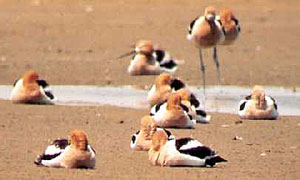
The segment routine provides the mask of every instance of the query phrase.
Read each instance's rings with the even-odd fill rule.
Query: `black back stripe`
[[[167,62],[166,63],[160,64],[160,66],[168,69],[171,69],[177,66],[177,64],[173,61],[175,60],[171,60]]]
[[[15,87],[19,79],[16,79],[13,84],[14,88]]]
[[[207,115],[205,111],[203,110],[196,110],[196,114],[199,116],[206,117]]]
[[[189,34],[192,34],[192,30],[194,26],[196,21],[198,18],[199,17],[196,18],[190,23],[189,28]]]
[[[159,108],[166,102],[164,102],[157,104],[155,107],[155,112],[157,112],[161,109]]]
[[[161,62],[165,56],[165,51],[158,49],[153,52],[156,54],[157,58],[156,60],[159,62]]]
[[[195,140],[189,137],[186,138],[183,138],[177,139],[175,145],[177,150],[178,150],[184,145],[185,145],[190,141]]]
[[[44,88],[48,87],[50,85],[44,80],[37,80],[38,85],[43,87]]]
[[[132,137],[131,141],[133,142],[131,143],[135,143],[136,139],[136,135],[134,134]]]
[[[43,154],[41,158],[43,160],[51,160],[55,158],[61,154],[61,152],[55,154],[49,155],[51,154]]]
[[[197,99],[194,94],[191,94],[190,99],[191,104],[195,106],[196,108],[200,106],[200,103]]]
[[[163,129],[166,133],[169,138],[172,134],[171,132],[163,128]]]
[[[183,104],[180,104],[181,107],[184,111],[189,112],[189,108]]]
[[[246,103],[246,101],[244,101],[240,106],[240,111],[243,111],[245,107]]]
[[[214,156],[215,154],[215,152],[211,149],[209,147],[203,146],[200,146],[196,147],[188,149],[183,150],[179,150],[180,153],[186,154],[197,157],[203,159],[207,157]]]
[[[171,84],[171,88],[174,89],[175,89],[176,92],[178,90],[185,87],[185,84],[181,81],[177,79],[174,79]]]
[[[245,97],[246,100],[250,100],[252,95],[251,94]]]
[[[54,95],[49,91],[45,91],[46,96],[50,98],[51,100],[54,99]]]
[[[55,145],[55,146],[60,148],[61,149],[65,149],[66,147],[69,143],[67,139],[58,139],[54,140],[51,144]]]

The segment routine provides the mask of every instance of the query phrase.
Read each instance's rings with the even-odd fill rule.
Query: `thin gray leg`
[[[200,63],[201,67],[202,74],[203,84],[203,88],[204,96],[206,96],[206,90],[205,92],[206,88],[206,84],[205,73],[205,66],[203,61],[201,48],[199,48]]]
[[[221,83],[221,78],[220,69],[220,65],[217,55],[217,47],[215,46],[213,50],[213,58],[215,62],[217,71],[218,84],[220,85]]]

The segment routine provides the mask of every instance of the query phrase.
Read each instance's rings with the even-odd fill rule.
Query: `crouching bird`
[[[277,110],[278,108],[275,100],[273,97],[266,95],[264,90],[262,86],[255,85],[253,88],[251,95],[247,96],[242,100],[241,99],[240,104],[238,112],[239,117],[243,119],[257,119],[270,120],[274,120],[278,118],[279,114]]]
[[[70,132],[69,137],[69,141],[65,139],[58,139],[53,141],[50,146],[48,146],[44,153],[38,156],[34,163],[37,165],[51,167],[75,168],[94,168],[96,162],[94,149],[88,144],[87,134],[84,132],[79,130],[75,130]]]
[[[10,98],[13,102],[18,103],[40,104],[53,104],[57,100],[56,99],[52,92],[48,83],[44,80],[39,78],[39,76],[37,72],[33,71],[29,71],[25,73],[24,77],[15,81],[14,85]]]
[[[158,131],[153,135],[151,147],[148,153],[149,159],[153,165],[168,166],[208,166],[213,167],[216,163],[225,162],[227,161],[216,153],[215,151],[208,147],[203,145],[198,141],[191,138],[187,138],[173,139],[169,140],[167,134],[162,131]]]
[[[169,139],[173,138],[174,139],[175,138],[170,131],[167,130],[162,128],[157,128],[157,126],[154,120],[151,116],[145,115],[141,120],[141,129],[134,134],[132,136],[130,146],[131,149],[137,151],[147,151],[149,150],[151,146],[152,138],[153,134],[157,131],[165,131],[167,134]]]

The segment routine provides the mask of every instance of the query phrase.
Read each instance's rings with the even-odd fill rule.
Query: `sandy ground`
[[[228,163],[219,164],[213,168],[180,168],[158,167],[152,166],[148,160],[147,152],[132,152],[129,147],[131,136],[138,129],[140,117],[148,113],[148,111],[111,107],[78,107],[23,105],[15,105],[8,101],[0,101],[1,117],[0,134],[4,141],[0,147],[1,152],[0,161],[0,179],[89,179],[209,179],[275,180],[294,180],[299,179],[300,153],[300,121],[298,117],[282,117],[277,121],[250,121],[245,120],[238,124],[239,119],[236,115],[214,114],[212,123],[204,125],[199,123],[194,130],[186,130],[170,129],[178,137],[190,136],[199,140],[203,143],[212,147],[228,160]],[[37,154],[41,153],[47,144],[47,140],[67,136],[68,132],[74,129],[82,129],[89,133],[89,141],[96,150],[97,154],[97,164],[95,170],[71,170],[51,168],[36,167],[33,162]],[[241,136],[243,140],[232,140],[236,136]],[[265,152],[265,156],[260,155]]]
[[[78,0],[62,0],[56,1],[46,0],[10,1],[6,0],[0,2],[0,84],[11,84],[15,78],[20,77],[26,70],[33,69],[39,71],[44,78],[48,79],[51,84],[88,84],[107,85],[134,84],[147,85],[153,81],[154,77],[130,77],[127,72],[127,68],[130,58],[119,60],[115,58],[129,50],[130,46],[140,39],[151,39],[161,47],[167,50],[176,58],[185,60],[185,64],[180,66],[176,74],[189,84],[200,85],[202,81],[199,65],[198,51],[191,42],[186,41],[186,37],[190,21],[200,14],[206,6],[211,4],[220,9],[224,7],[231,7],[239,19],[242,27],[242,33],[240,38],[234,45],[226,47],[219,46],[219,57],[222,65],[223,85],[251,85],[258,84],[282,86],[300,86],[299,70],[300,66],[300,54],[298,50],[300,39],[300,22],[298,16],[300,9],[300,1],[294,0],[280,0],[275,2],[271,0],[253,0],[249,1],[243,0],[225,0],[203,1],[191,0],[187,1],[177,0],[113,0],[90,1]],[[217,80],[212,55],[212,49],[204,50],[204,57],[207,68],[207,84],[216,84]]]
[[[227,47],[219,47],[219,55],[222,65],[223,85],[252,85],[257,84],[300,87],[299,71],[300,67],[300,53],[298,49],[300,41],[300,1],[247,0],[184,1],[180,0],[121,0],[109,1],[60,0],[56,1],[48,0],[5,0],[0,2],[0,84],[11,84],[27,70],[34,69],[52,84],[128,85],[150,85],[155,77],[151,76],[137,77],[130,77],[126,71],[130,58],[119,60],[115,58],[131,49],[130,46],[138,39],[146,38],[151,39],[170,52],[174,57],[185,60],[185,64],[179,67],[176,75],[191,85],[201,85],[201,79],[197,49],[186,40],[187,28],[190,21],[203,11],[205,6],[212,4],[220,8],[225,6],[233,8],[242,25],[242,35],[234,45]],[[0,179],[28,179],[32,180],[51,179],[194,179],[293,180],[300,179],[299,169],[300,165],[300,117],[282,117],[277,121],[244,121],[240,124],[235,124],[239,120],[236,115],[214,114],[212,122],[206,125],[199,125],[193,130],[171,130],[178,137],[191,136],[214,148],[223,156],[228,159],[228,163],[220,164],[213,168],[164,168],[151,166],[146,152],[132,152],[129,148],[131,134],[138,130],[139,120],[143,115],[148,114],[148,110],[137,110],[104,106],[105,107],[83,107],[16,105],[6,101],[0,101],[0,135],[4,141],[0,146]],[[36,167],[33,162],[37,154],[44,150],[48,139],[66,136],[71,129],[83,129],[89,134],[90,142],[97,151],[97,166],[95,170],[71,170]],[[205,50],[204,55],[207,68],[207,84],[217,84],[211,50]],[[243,141],[233,141],[234,136],[243,136]]]

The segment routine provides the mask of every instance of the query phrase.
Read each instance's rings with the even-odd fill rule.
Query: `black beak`
[[[135,54],[135,50],[131,51],[119,56],[118,59],[120,59],[131,55]]]

